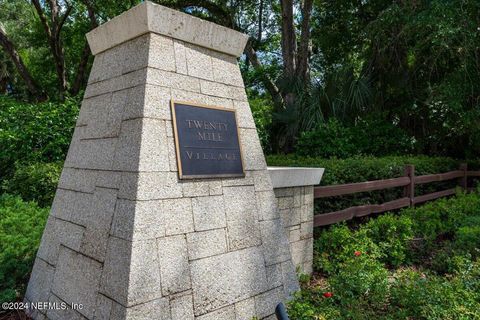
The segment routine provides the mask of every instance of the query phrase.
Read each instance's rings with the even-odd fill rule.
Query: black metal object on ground
[[[289,320],[288,313],[287,315],[286,309],[283,303],[279,303],[276,307],[275,309],[275,313],[278,320]]]

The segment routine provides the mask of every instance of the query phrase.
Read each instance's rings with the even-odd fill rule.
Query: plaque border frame
[[[170,103],[172,115],[172,125],[174,136],[176,156],[178,171],[178,175],[179,179],[204,179],[227,178],[241,178],[245,177],[245,165],[243,155],[243,151],[240,134],[240,129],[238,123],[237,113],[235,109],[232,109],[216,106],[182,100],[171,99]],[[235,119],[235,123],[237,131],[237,140],[239,145],[240,157],[242,168],[242,173],[234,174],[220,174],[198,175],[183,175],[183,165],[181,160],[179,143],[176,119],[175,104],[182,104],[184,105],[209,109],[233,112]]]

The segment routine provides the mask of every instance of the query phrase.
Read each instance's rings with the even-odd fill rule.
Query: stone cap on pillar
[[[268,167],[268,171],[270,175],[273,187],[274,188],[282,188],[291,187],[306,186],[319,185],[321,180],[325,169],[323,168],[292,167]]]
[[[142,3],[105,23],[86,34],[91,51],[95,55],[117,45],[147,33],[151,32],[166,36],[211,49],[237,57],[241,55],[248,40],[248,36],[239,32],[163,6],[148,1]]]

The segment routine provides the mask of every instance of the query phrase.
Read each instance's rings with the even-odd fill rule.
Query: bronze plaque
[[[176,101],[172,101],[171,104],[178,166],[180,179],[210,178],[225,177],[244,177],[244,172],[242,155],[237,126],[235,110]]]

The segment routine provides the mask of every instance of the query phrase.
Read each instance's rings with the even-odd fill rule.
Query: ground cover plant
[[[14,301],[23,297],[33,264],[36,252],[38,248],[48,214],[49,208],[40,208],[36,203],[22,201],[21,197],[4,194],[0,196],[0,303],[10,301]]]
[[[314,265],[315,273],[312,279],[304,279],[303,288],[289,305],[289,312],[291,319],[480,319],[480,229],[478,225],[480,218],[480,197],[479,193],[465,194],[460,192],[452,199],[441,199],[417,208],[404,209],[399,213],[389,213],[372,218],[368,222],[354,227],[343,224],[338,224],[322,230],[318,230],[315,242]]]

